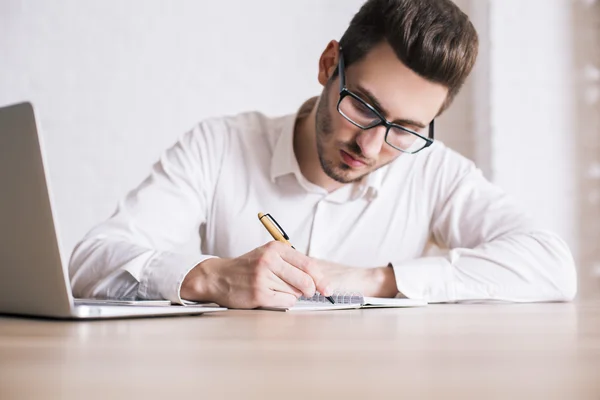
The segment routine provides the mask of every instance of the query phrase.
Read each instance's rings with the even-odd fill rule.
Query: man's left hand
[[[317,260],[322,272],[330,283],[330,287],[340,290],[358,291],[365,296],[392,298],[398,294],[394,271],[392,267],[380,267],[370,268],[350,267],[327,261],[321,260]]]

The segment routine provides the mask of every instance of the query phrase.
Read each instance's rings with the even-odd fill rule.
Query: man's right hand
[[[286,307],[292,306],[300,296],[311,297],[318,291],[327,297],[332,291],[327,287],[329,283],[325,277],[316,261],[285,244],[276,241],[272,241],[241,256],[233,259],[211,258],[199,264],[188,273],[182,284],[180,294],[183,299],[194,301],[210,301],[229,308]]]

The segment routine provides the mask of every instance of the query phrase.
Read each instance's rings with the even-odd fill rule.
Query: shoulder
[[[228,146],[240,141],[252,140],[268,139],[272,132],[281,125],[283,117],[271,117],[257,111],[250,111],[236,114],[211,117],[202,120],[190,131],[186,135],[191,144],[195,143],[207,145],[212,144],[219,147]]]
[[[457,178],[473,171],[477,169],[475,163],[471,160],[446,146],[443,142],[437,141],[421,154],[417,153],[417,161],[420,165],[422,172],[430,178],[437,177],[447,179]]]
[[[433,200],[442,200],[448,198],[463,182],[470,181],[486,181],[480,170],[473,161],[462,155],[454,150],[449,148],[442,142],[437,141],[432,145],[421,153],[417,153],[413,163],[413,173],[417,175],[423,190],[427,192],[429,197]]]
[[[270,117],[258,111],[250,111],[236,114],[219,116],[206,118],[198,123],[196,127],[198,131],[205,133],[209,132],[214,134],[225,133],[246,135],[264,131],[276,124],[279,118],[275,117]]]

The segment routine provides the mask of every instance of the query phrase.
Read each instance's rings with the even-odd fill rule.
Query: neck
[[[317,146],[316,131],[316,114],[319,98],[313,97],[305,102],[301,107],[298,113],[294,130],[293,145],[295,155],[299,165],[300,170],[304,177],[310,182],[325,189],[330,193],[345,185],[332,179],[324,172],[319,159]]]

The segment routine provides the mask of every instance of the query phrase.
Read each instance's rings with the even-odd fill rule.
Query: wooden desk
[[[0,317],[0,398],[4,400],[20,398],[103,399],[252,398],[336,399],[425,398],[445,399],[466,398],[550,398],[571,399],[600,398],[600,301],[556,304],[508,304],[432,305],[426,308],[404,309],[381,309],[302,313],[283,313],[263,311],[233,311],[197,317],[187,317],[81,322],[62,322]]]

